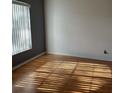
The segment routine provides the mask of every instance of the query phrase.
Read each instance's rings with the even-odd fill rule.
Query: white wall
[[[111,6],[112,1],[110,0],[45,0],[45,8],[46,14],[45,12],[46,18],[46,34],[47,46],[47,50],[49,53],[66,54],[66,55],[82,57],[89,58],[104,60],[112,60],[111,56],[112,44],[112,9],[112,4]],[[107,55],[103,54],[105,49],[110,53]]]

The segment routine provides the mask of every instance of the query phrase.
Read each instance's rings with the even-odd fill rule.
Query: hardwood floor
[[[51,55],[46,55],[38,58],[29,63],[14,71],[13,72],[13,93],[112,93],[112,66],[111,62],[95,60],[86,59],[74,57],[65,56]]]

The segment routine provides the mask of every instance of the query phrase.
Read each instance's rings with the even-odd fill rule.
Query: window
[[[12,54],[14,55],[30,49],[32,48],[32,44],[31,33],[30,16],[30,6],[28,4],[17,1],[13,1],[12,8],[12,45],[13,49]]]

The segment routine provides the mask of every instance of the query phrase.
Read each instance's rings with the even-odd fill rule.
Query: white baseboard
[[[22,66],[26,64],[39,57],[47,53],[45,52],[43,52],[39,54],[34,57],[29,59],[18,65],[12,68],[12,72],[13,71]]]
[[[60,55],[67,56],[77,57],[90,59],[105,61],[110,61],[111,62],[113,60],[104,58],[100,57],[102,58],[96,57],[86,56],[88,57],[81,55],[76,55],[67,53],[55,52],[48,52],[48,51],[45,53],[50,54]]]

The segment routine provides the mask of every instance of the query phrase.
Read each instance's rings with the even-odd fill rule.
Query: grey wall
[[[112,60],[112,54],[111,56],[112,46],[112,1],[110,0],[45,0],[45,7],[46,27],[46,31],[47,51],[50,53],[61,54],[74,56],[90,58],[104,60]],[[104,49],[105,49],[110,53],[107,55],[104,54]]]
[[[29,3],[31,6],[31,12],[30,10],[31,14],[31,27],[32,39],[32,43],[33,45],[31,50],[15,55],[12,57],[13,67],[18,65],[23,62],[29,59],[30,58],[31,58],[45,51],[46,50],[45,47],[45,36],[44,21],[44,12],[43,14],[44,10],[44,1],[42,0],[19,0],[27,3]]]

